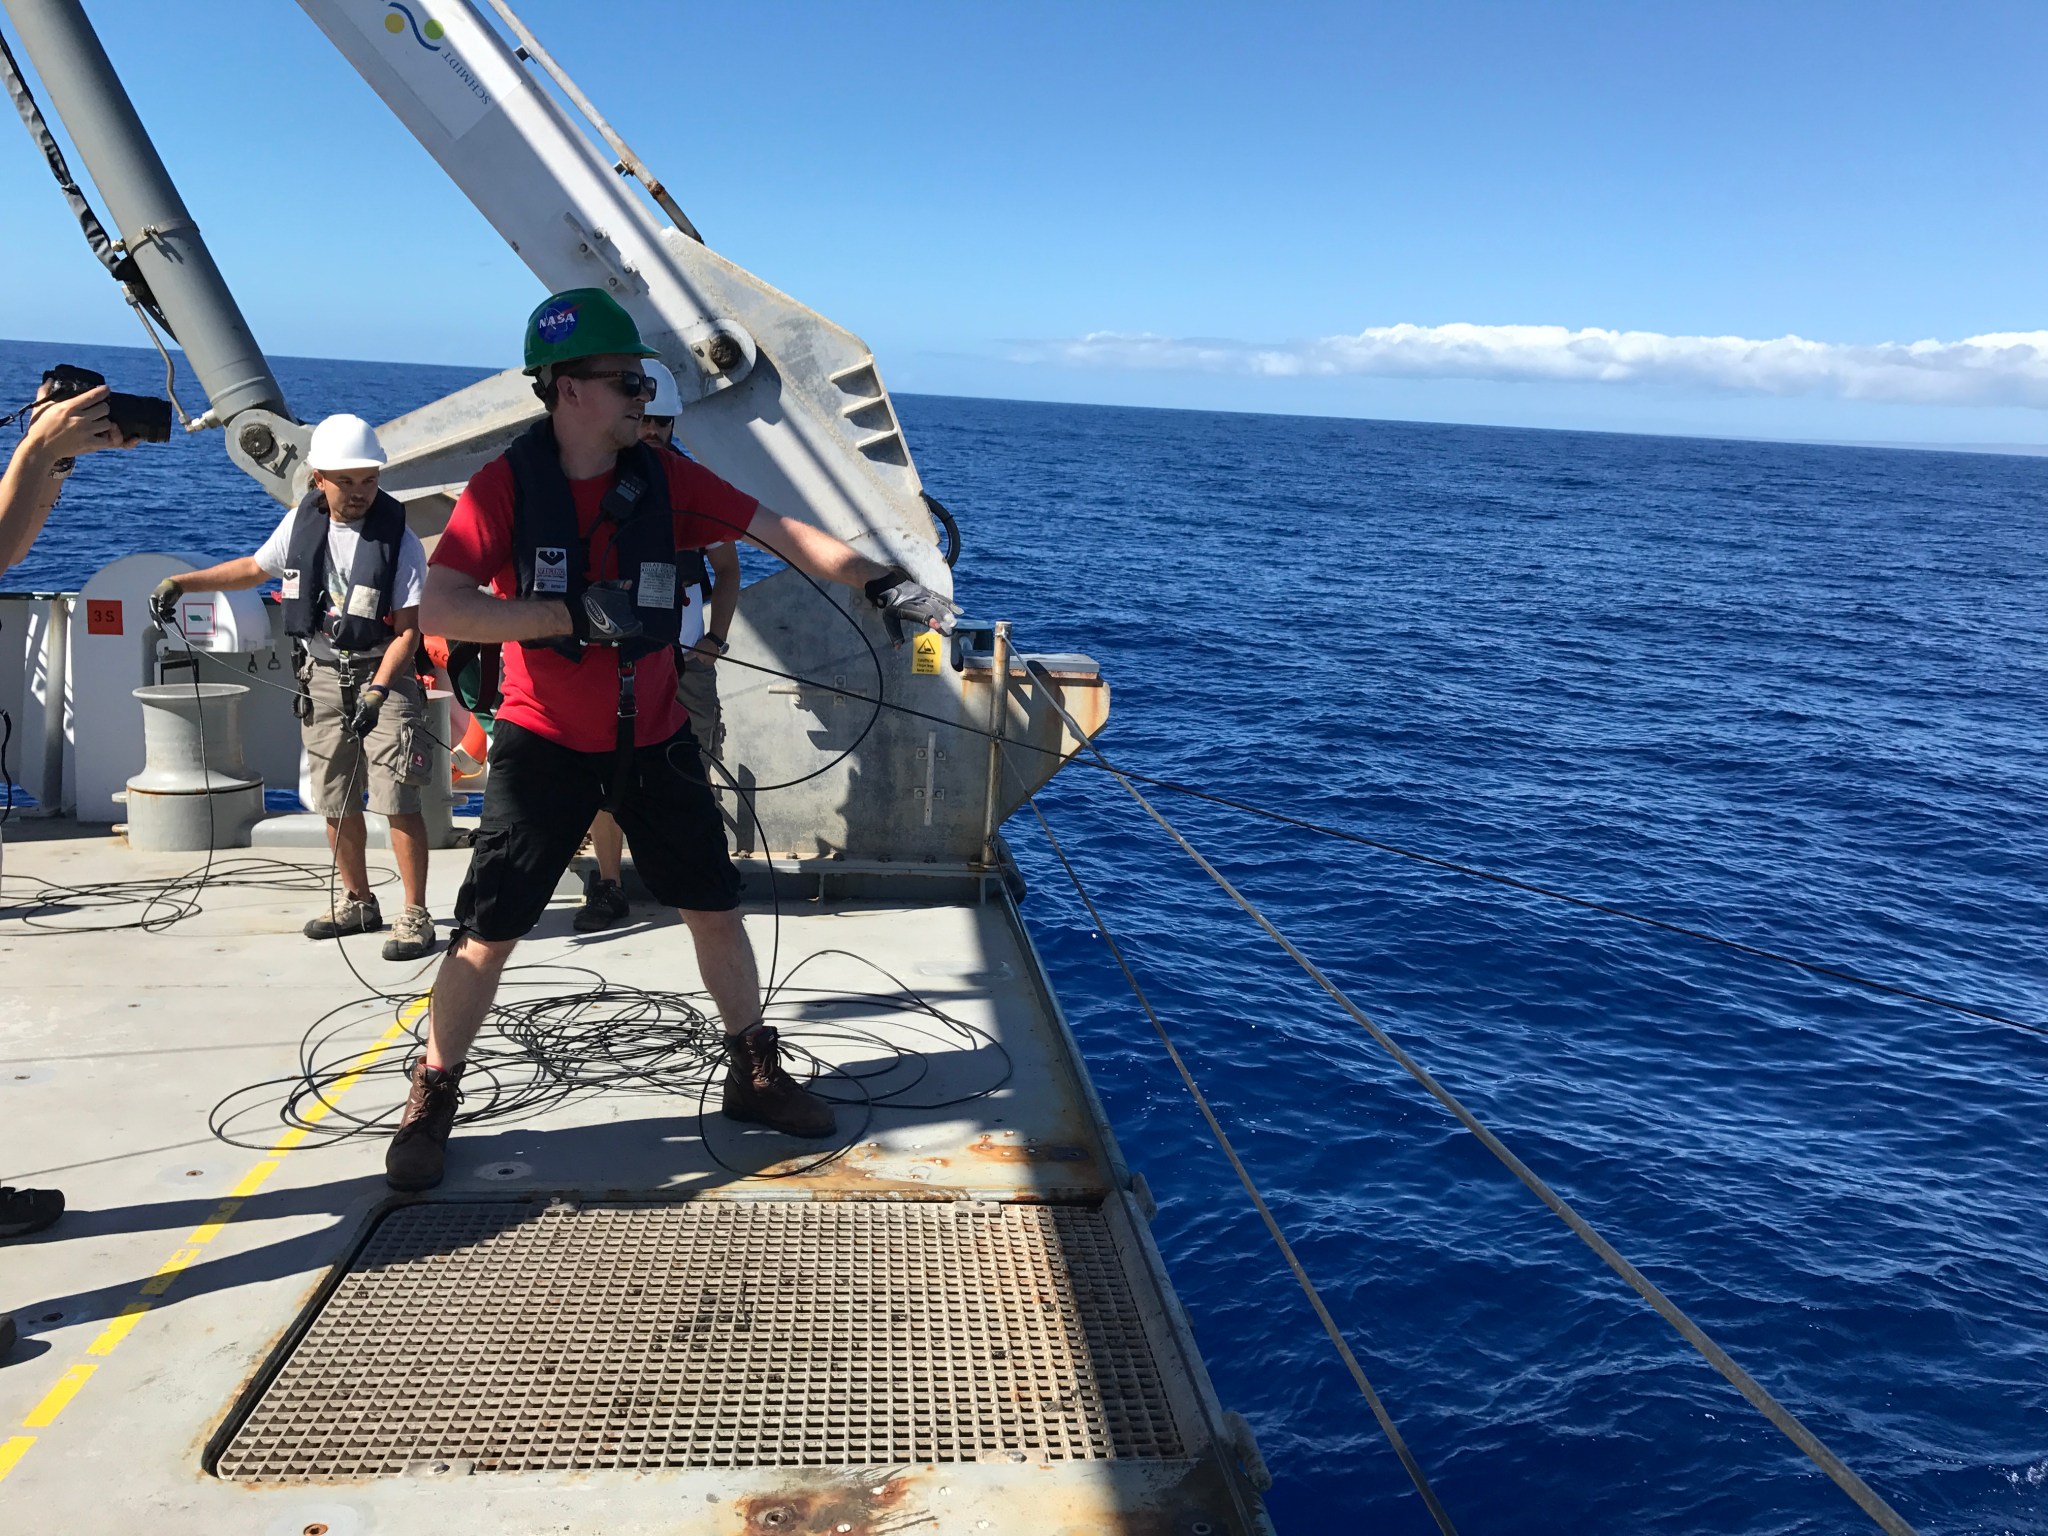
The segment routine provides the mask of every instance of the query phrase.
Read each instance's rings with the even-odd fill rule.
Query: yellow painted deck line
[[[139,1296],[110,1321],[88,1347],[86,1354],[101,1358],[112,1354],[175,1282],[178,1274],[201,1257],[204,1248],[232,1222],[249,1196],[257,1192],[281,1164],[284,1156],[307,1140],[308,1129],[335,1108],[335,1103],[390,1051],[426,1011],[428,999],[424,996],[402,1006],[393,1024],[301,1114],[306,1124],[288,1129],[274,1142],[263,1160],[250,1169],[201,1224],[188,1233],[183,1242],[140,1288]],[[100,1367],[82,1361],[71,1366],[22,1420],[22,1428],[44,1428],[51,1424]],[[4,1481],[39,1437],[17,1434],[0,1443],[0,1481]]]
[[[230,1191],[232,1197],[244,1198],[255,1194],[280,1165],[280,1160],[274,1156],[252,1168]]]
[[[104,1356],[112,1351],[153,1307],[153,1302],[138,1301],[129,1303],[117,1318],[109,1322],[87,1350],[87,1355]],[[4,1475],[4,1468],[0,1468],[0,1475]]]
[[[22,1422],[24,1428],[42,1428],[51,1425],[98,1368],[95,1364],[81,1363],[69,1367],[56,1383],[24,1418]]]

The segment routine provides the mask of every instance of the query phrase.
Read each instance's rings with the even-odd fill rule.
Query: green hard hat
[[[544,368],[586,357],[611,354],[645,357],[657,356],[656,350],[645,345],[631,316],[607,291],[594,287],[568,290],[550,296],[530,314],[525,331],[524,371],[533,374]]]

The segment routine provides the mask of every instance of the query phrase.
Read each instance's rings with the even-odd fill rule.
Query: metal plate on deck
[[[1103,1212],[1088,1208],[970,1202],[700,1201],[661,1205],[422,1204],[397,1208],[381,1221],[218,1459],[219,1475],[245,1482],[396,1475],[440,1463],[477,1472],[1176,1457],[1183,1445]]]

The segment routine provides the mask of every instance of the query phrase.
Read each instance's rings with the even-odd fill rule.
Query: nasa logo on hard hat
[[[536,327],[542,339],[549,343],[558,343],[574,333],[578,320],[578,306],[572,302],[548,306],[536,319]]]

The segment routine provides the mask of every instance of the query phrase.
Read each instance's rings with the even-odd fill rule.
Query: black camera
[[[169,400],[110,391],[107,401],[109,422],[122,437],[157,443],[168,442],[171,426],[171,408]],[[45,403],[66,400],[106,384],[104,376],[92,370],[65,364],[59,364],[43,373],[43,383],[48,386]]]

